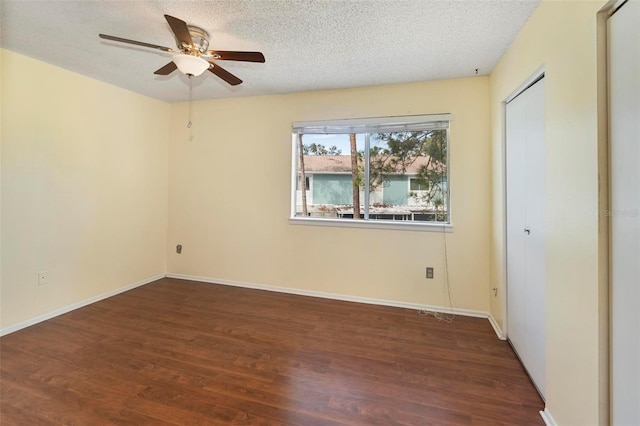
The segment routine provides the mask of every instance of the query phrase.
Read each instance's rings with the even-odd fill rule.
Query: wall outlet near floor
[[[37,282],[39,286],[44,285],[48,283],[48,277],[49,275],[47,271],[41,271],[37,273]]]
[[[182,250],[182,245],[178,244],[176,247],[176,252],[177,254],[181,254]]]
[[[434,277],[434,268],[432,267],[427,267],[426,270],[426,278],[429,279],[433,279]]]

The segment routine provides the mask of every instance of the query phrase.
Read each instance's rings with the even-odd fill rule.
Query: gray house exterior
[[[349,155],[305,155],[304,160],[307,205],[308,215],[312,217],[353,217],[353,198],[351,160]],[[370,193],[370,217],[375,218],[393,220],[433,220],[433,214],[436,210],[435,206],[426,204],[419,196],[426,192],[422,190],[418,177],[418,172],[421,166],[428,164],[429,157],[420,157],[402,174],[387,176],[383,184]],[[299,167],[296,197],[296,211],[297,215],[302,213],[301,181],[301,171]],[[364,194],[361,188],[360,195],[361,205],[364,201]],[[447,185],[445,181],[438,186],[445,190]],[[437,211],[442,212],[447,207],[439,206]]]

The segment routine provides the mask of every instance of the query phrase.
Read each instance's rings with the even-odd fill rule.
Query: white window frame
[[[324,121],[295,122],[292,124],[291,195],[289,223],[293,225],[303,225],[360,228],[403,230],[435,232],[453,232],[450,189],[450,159],[451,155],[450,144],[450,131],[453,114],[434,114],[426,115],[330,120]],[[431,124],[446,122],[447,140],[447,162],[446,166],[448,187],[447,208],[449,222],[425,222],[381,220],[376,219],[370,220],[366,217],[361,220],[348,219],[304,217],[296,216],[296,196],[298,175],[297,171],[298,153],[297,135],[313,133],[318,134],[343,134],[356,133],[365,134],[385,132],[427,130]],[[367,160],[365,164],[365,187],[369,187],[369,165]],[[365,136],[365,151],[369,151],[369,135]],[[369,201],[369,194],[365,190],[365,206]]]

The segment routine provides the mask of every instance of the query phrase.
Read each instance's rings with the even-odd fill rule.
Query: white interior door
[[[524,350],[526,343],[525,307],[526,295],[525,283],[526,279],[526,250],[525,243],[526,213],[526,121],[526,102],[523,97],[518,97],[507,105],[506,118],[506,138],[508,146],[506,150],[507,196],[507,267],[508,287],[507,291],[508,307],[508,337],[511,343],[516,349],[523,362],[527,355]]]
[[[611,346],[611,378],[612,424],[617,425],[640,425],[640,1],[629,1],[621,6],[608,21],[609,58],[611,203],[610,207],[611,239]]]
[[[526,367],[540,391],[544,395],[545,383],[546,336],[545,263],[545,240],[546,204],[545,165],[544,112],[544,79],[540,81],[526,91],[527,101],[527,128],[526,185],[526,230],[525,236],[526,258],[526,283],[525,294],[526,306],[525,313],[526,317],[527,349],[529,356]]]
[[[540,79],[506,105],[507,242],[507,296],[508,336],[510,341],[539,391],[544,397],[545,383],[545,329],[546,325],[545,276],[545,213],[546,209],[544,115],[544,79]]]

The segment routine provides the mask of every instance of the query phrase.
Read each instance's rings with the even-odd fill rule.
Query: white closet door
[[[527,101],[527,116],[526,197],[526,227],[529,231],[525,233],[526,261],[526,281],[525,298],[527,302],[525,311],[527,328],[527,351],[530,355],[526,367],[541,393],[544,393],[545,384],[546,312],[545,287],[546,283],[545,276],[545,234],[546,196],[545,172],[544,105],[544,80],[540,80],[526,91]]]
[[[545,329],[546,325],[545,276],[545,214],[546,208],[544,118],[544,79],[541,79],[508,103],[506,110],[507,209],[507,289],[508,337],[540,393],[544,396],[545,382]]]
[[[640,28],[640,1],[629,1],[621,6],[609,20],[610,147],[611,199],[610,217],[611,221],[611,264],[612,308],[611,316],[612,418],[614,425],[640,425]]]
[[[507,291],[508,307],[508,337],[524,363],[527,356],[525,349],[526,345],[525,303],[526,299],[525,283],[526,279],[526,250],[525,243],[526,213],[526,142],[526,98],[519,96],[507,105],[506,116],[506,133],[507,147],[506,151],[507,195],[507,267],[508,287]]]

